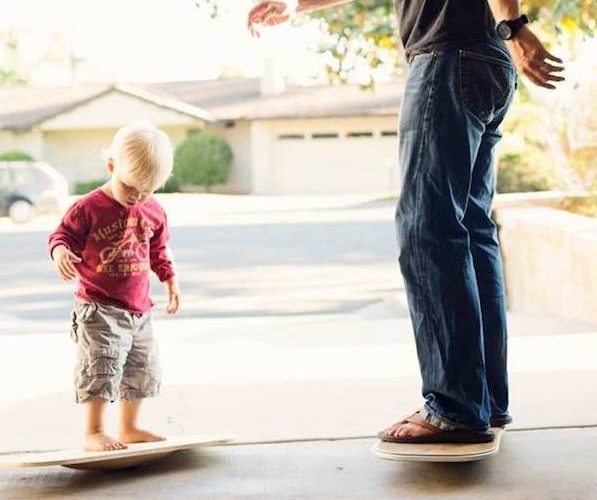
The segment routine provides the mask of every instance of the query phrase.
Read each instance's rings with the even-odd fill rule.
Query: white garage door
[[[355,131],[344,133],[330,132],[287,134],[279,134],[274,138],[273,151],[273,176],[275,192],[282,194],[366,193],[395,192],[397,187],[397,168],[398,146],[395,131]]]

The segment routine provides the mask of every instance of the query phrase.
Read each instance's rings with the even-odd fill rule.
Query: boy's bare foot
[[[166,439],[165,437],[151,433],[151,432],[136,428],[132,428],[121,432],[119,438],[124,443],[152,442],[158,441],[162,441]]]
[[[125,449],[128,448],[124,442],[116,440],[107,435],[102,432],[97,432],[92,434],[86,434],[85,441],[85,445],[84,449],[87,451],[109,451]]]

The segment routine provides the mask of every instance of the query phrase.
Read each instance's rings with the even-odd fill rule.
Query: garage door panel
[[[273,162],[274,184],[276,192],[287,194],[314,193],[357,193],[394,191],[396,174],[394,165],[397,157],[396,138],[347,138],[345,139],[323,139],[301,140],[294,139],[278,140],[274,142]]]

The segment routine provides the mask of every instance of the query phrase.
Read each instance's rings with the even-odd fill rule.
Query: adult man
[[[516,68],[537,85],[548,88],[564,78],[557,76],[562,61],[548,53],[526,24],[529,20],[520,14],[517,0],[396,0],[400,33],[409,67],[400,116],[400,164],[403,175],[401,195],[396,214],[400,266],[405,280],[423,384],[424,406],[417,412],[387,428],[380,436],[382,440],[398,442],[484,442],[494,439],[489,427],[509,424],[506,355],[507,336],[503,274],[495,226],[489,216],[494,189],[494,149],[501,136],[499,127],[511,102],[516,82]],[[285,2],[262,1],[249,12],[249,28],[254,32],[259,24],[272,25],[285,21],[289,15]],[[335,0],[298,0],[296,11],[309,11],[347,2]]]

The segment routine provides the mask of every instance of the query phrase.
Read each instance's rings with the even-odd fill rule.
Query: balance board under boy
[[[108,451],[86,451],[79,449],[46,451],[42,452],[29,452],[10,454],[0,454],[0,467],[35,467],[59,465],[75,469],[99,470],[116,469],[134,466],[158,460],[178,451],[226,443],[230,439],[219,436],[197,435],[170,436],[165,441],[136,443],[129,444],[127,449]]]
[[[432,444],[393,443],[389,442],[379,441],[373,446],[372,451],[377,457],[389,460],[400,461],[452,462],[461,462],[481,460],[496,454],[499,450],[500,443],[504,430],[503,428],[492,428],[491,430],[495,436],[494,440],[486,443],[464,444],[446,443]]]

